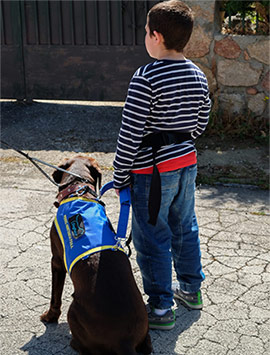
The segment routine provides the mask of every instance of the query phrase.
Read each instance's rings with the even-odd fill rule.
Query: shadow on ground
[[[166,348],[166,353],[174,355],[179,355],[179,353],[175,351],[177,342],[182,333],[183,333],[187,330],[195,323],[200,319],[201,315],[201,311],[197,310],[188,310],[177,301],[176,300],[177,305],[177,309],[175,310],[176,316],[176,323],[174,328],[168,332],[169,331],[164,331],[150,330],[150,333],[152,341],[155,345],[155,353],[159,353],[162,354]],[[160,348],[155,344],[161,344]]]
[[[19,104],[15,102],[1,102],[1,109],[2,116],[1,123],[2,128],[1,139],[21,150],[51,150],[89,152],[95,151],[104,152],[115,152],[117,138],[121,122],[122,104],[116,103],[98,106],[90,103],[85,104],[69,104],[53,103],[35,102],[29,105]]]
[[[50,352],[52,355],[57,353],[61,354],[66,348],[69,348],[70,355],[78,353],[73,351],[69,344],[71,339],[68,323],[62,323],[60,324],[47,324],[45,332],[41,336],[37,337],[34,335],[29,342],[24,345],[21,349],[29,355],[46,355]]]
[[[88,153],[98,152],[114,154],[116,147],[117,139],[121,123],[121,117],[123,106],[122,102],[94,102],[54,101],[46,102],[38,100],[29,105],[8,101],[1,102],[2,119],[1,126],[2,126],[1,139],[17,149],[35,151],[81,152]],[[267,145],[258,143],[254,140],[233,139],[229,137],[221,138],[204,135],[196,141],[198,156],[198,174],[197,183],[205,185],[213,185],[217,183],[233,185],[240,184],[257,186],[263,189],[269,189],[269,154]],[[107,168],[111,169],[112,161],[108,161]]]
[[[71,336],[68,323],[62,323],[58,324],[46,324],[45,332],[40,336],[32,336],[31,340],[21,347],[21,350],[25,352],[29,355],[46,355],[50,352],[51,354],[62,353],[67,353],[71,355],[78,353],[70,347]],[[168,354],[178,354],[175,351],[177,341],[181,333],[185,332],[187,330],[200,319],[201,313],[200,311],[189,311],[178,303],[178,307],[176,310],[176,316],[180,321],[176,322],[175,328],[169,332],[163,331],[151,330],[150,333],[152,341],[162,344],[162,348],[155,347],[155,353],[162,353],[165,348]]]

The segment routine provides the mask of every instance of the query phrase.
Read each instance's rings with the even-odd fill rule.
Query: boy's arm
[[[114,169],[114,188],[119,189],[130,184],[130,173],[140,145],[142,141],[144,129],[146,121],[150,114],[151,94],[151,87],[149,82],[143,77],[135,74],[130,83],[126,100],[122,115],[122,123],[118,138],[116,153],[113,165]]]
[[[193,139],[195,139],[203,133],[208,123],[210,110],[211,108],[211,101],[209,97],[209,93],[207,90],[207,94],[206,94],[204,103],[201,108],[198,117],[198,121],[196,129],[191,135]]]

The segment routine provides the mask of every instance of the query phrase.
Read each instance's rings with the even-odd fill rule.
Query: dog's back
[[[87,260],[83,260],[77,263],[74,267],[71,276],[74,286],[75,291],[73,295],[74,299],[71,305],[68,315],[68,320],[73,337],[79,341],[81,348],[90,349],[95,354],[105,354],[111,352],[117,354],[136,354],[135,349],[146,354],[151,352],[150,337],[147,339],[148,329],[148,322],[147,313],[140,293],[135,282],[127,256],[122,251],[112,251],[108,250],[90,256]]]

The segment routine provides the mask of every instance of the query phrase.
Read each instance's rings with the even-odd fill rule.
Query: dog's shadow
[[[30,341],[25,344],[19,349],[30,355],[50,355],[54,354],[69,355],[74,355],[79,354],[71,348],[70,345],[71,336],[68,323],[66,321],[65,323],[55,324],[57,323],[45,324],[46,328],[45,332],[40,336],[33,335]]]
[[[152,353],[164,354],[177,355],[186,353],[181,346],[183,342],[181,339],[181,335],[191,327],[195,323],[200,319],[201,314],[201,310],[189,310],[182,305],[176,299],[177,307],[175,311],[176,315],[176,322],[175,326],[172,330],[168,331],[163,331],[151,330],[150,333],[151,338],[154,351]],[[177,349],[179,344],[181,349]]]
[[[20,350],[25,352],[29,355],[50,355],[54,354],[69,355],[79,354],[71,348],[70,345],[71,336],[68,323],[64,323],[56,324],[45,324],[46,328],[45,332],[40,336],[33,335],[30,341],[25,344]],[[195,323],[199,320],[201,313],[200,311],[192,310],[193,311],[188,310],[179,303],[177,301],[176,317],[177,321],[175,327],[169,331],[161,331],[151,330],[150,334],[153,346],[153,354],[157,353],[160,354],[180,355],[177,351],[177,344],[181,338],[181,334],[187,330]]]

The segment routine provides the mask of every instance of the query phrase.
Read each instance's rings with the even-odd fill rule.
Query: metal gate
[[[39,1],[1,1],[1,98],[31,99],[35,98],[50,99],[103,100],[124,100],[129,80],[137,67],[151,61],[144,47],[144,29],[147,11],[158,1],[84,0],[55,1],[47,0]]]

